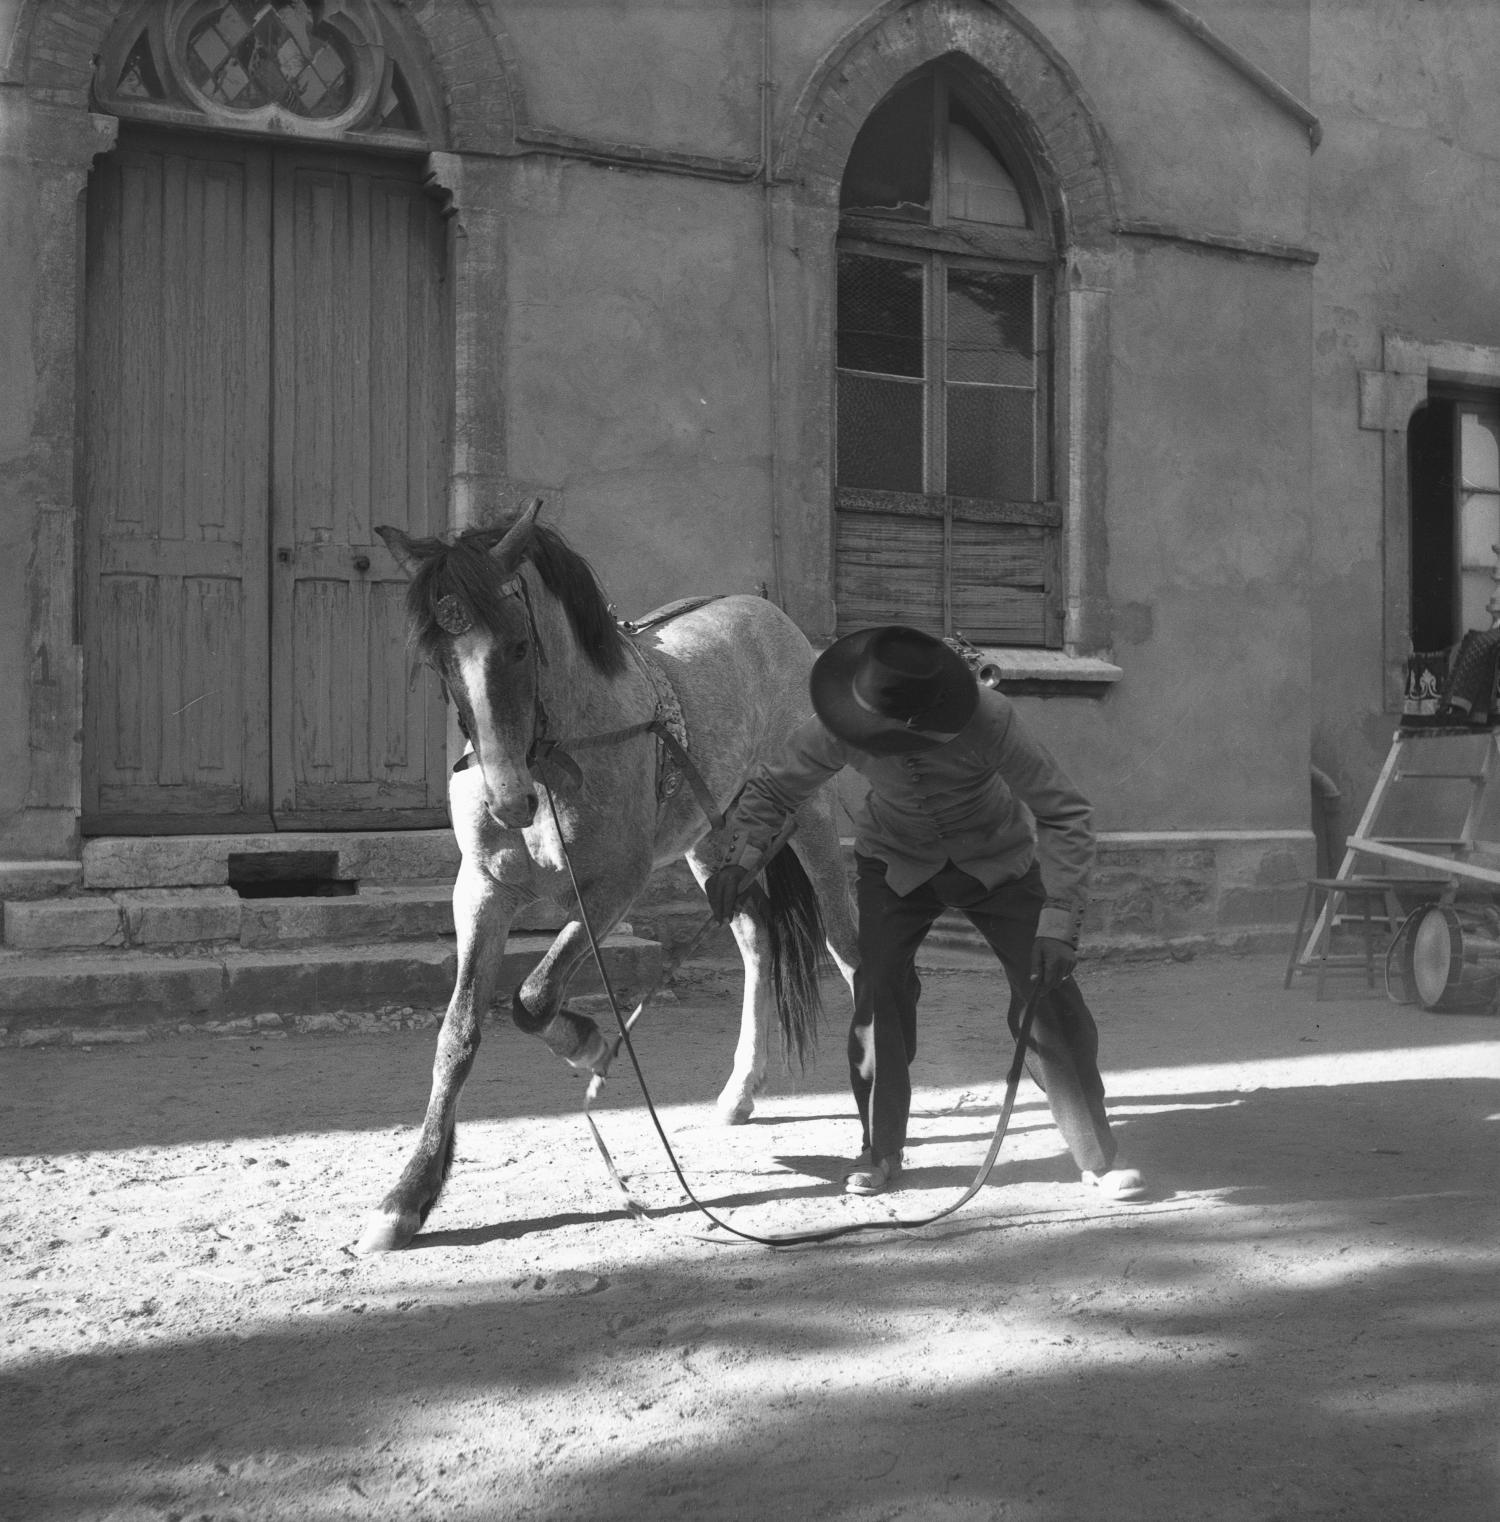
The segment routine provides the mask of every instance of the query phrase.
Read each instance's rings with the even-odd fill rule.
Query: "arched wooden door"
[[[126,127],[90,182],[88,217],[84,511],[84,828],[87,834],[394,827],[442,824],[445,776],[441,701],[414,667],[402,624],[403,579],[372,528],[387,522],[424,535],[444,526],[450,364],[443,222],[412,164],[396,159]]]

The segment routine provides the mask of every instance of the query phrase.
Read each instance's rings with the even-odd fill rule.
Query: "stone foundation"
[[[1121,832],[1100,834],[1083,941],[1085,955],[1162,952],[1187,947],[1260,948],[1284,945],[1296,922],[1307,877],[1315,874],[1316,846],[1311,830],[1279,831]],[[672,946],[688,938],[706,911],[705,903],[684,863],[659,871],[630,915],[639,932]],[[933,936],[952,942],[975,935],[961,916],[951,913],[939,921]],[[726,934],[727,954],[734,955]]]

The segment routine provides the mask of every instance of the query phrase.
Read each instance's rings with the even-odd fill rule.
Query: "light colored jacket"
[[[1077,946],[1094,854],[1091,807],[1043,746],[1029,734],[1009,698],[982,688],[976,713],[960,734],[936,748],[905,755],[877,756],[839,740],[814,716],[793,731],[779,760],[762,766],[746,785],[729,818],[726,863],[757,870],[766,847],[789,815],[841,768],[851,766],[869,782],[869,791],[855,818],[857,852],[884,861],[889,887],[903,897],[951,860],[990,888],[1022,876],[1039,859],[1047,898],[1036,932]]]

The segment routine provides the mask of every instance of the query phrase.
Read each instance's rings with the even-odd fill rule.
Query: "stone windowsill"
[[[1000,690],[1007,692],[1038,692],[1062,695],[1100,695],[1123,677],[1123,669],[1102,657],[1073,655],[1064,651],[1029,648],[980,646],[985,659],[1000,669]]]

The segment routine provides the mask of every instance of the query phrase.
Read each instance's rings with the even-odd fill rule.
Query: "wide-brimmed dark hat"
[[[971,720],[978,702],[977,682],[962,657],[940,639],[906,626],[888,625],[861,630],[837,640],[815,660],[810,676],[810,693],[815,711],[830,731],[842,741],[874,753],[896,753],[927,749],[941,743],[918,731],[955,734]]]

